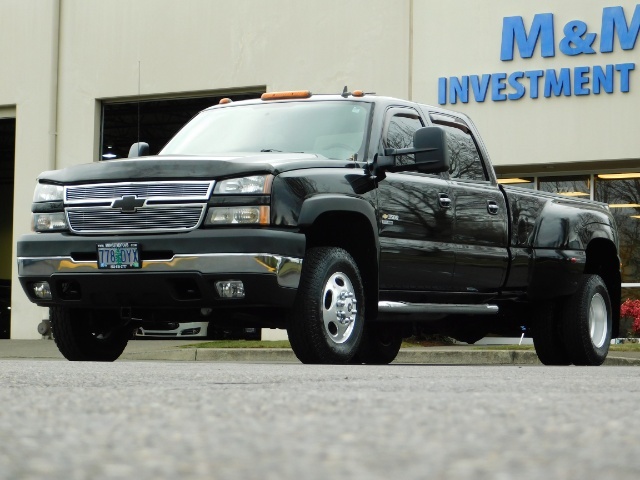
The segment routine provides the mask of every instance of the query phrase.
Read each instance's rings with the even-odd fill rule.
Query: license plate
[[[139,248],[138,243],[126,242],[120,242],[116,243],[107,243],[97,244],[98,268],[103,269],[132,269],[141,268],[141,261],[139,257]]]

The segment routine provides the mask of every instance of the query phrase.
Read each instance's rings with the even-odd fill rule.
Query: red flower
[[[627,299],[621,306],[621,310],[620,313],[622,317],[629,317],[633,319],[632,331],[635,335],[640,334],[640,300]]]

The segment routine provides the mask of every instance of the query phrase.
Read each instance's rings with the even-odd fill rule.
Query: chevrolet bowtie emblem
[[[134,195],[125,195],[121,199],[113,201],[112,208],[119,208],[124,213],[132,213],[136,212],[138,208],[143,206],[146,201],[144,198],[138,198]]]

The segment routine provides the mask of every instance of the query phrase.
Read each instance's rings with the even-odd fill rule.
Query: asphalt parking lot
[[[547,367],[528,365],[305,365],[289,362],[118,361],[114,363],[76,362],[42,359],[3,359],[0,368],[0,480],[29,479],[63,480],[74,479],[109,480],[132,479],[311,480],[342,479],[357,480],[422,479],[475,480],[516,479],[520,480],[563,479],[635,480],[640,477],[637,455],[640,433],[635,415],[640,387],[640,369],[627,367]]]

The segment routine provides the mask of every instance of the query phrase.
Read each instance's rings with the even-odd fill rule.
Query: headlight
[[[46,232],[66,230],[68,229],[65,213],[61,212],[56,213],[33,213],[33,230],[36,232]]]
[[[63,200],[64,190],[63,186],[41,183],[37,183],[34,194],[33,202],[39,202],[58,201]]]
[[[270,207],[266,206],[235,206],[233,207],[211,207],[209,208],[205,222],[206,225],[268,225],[270,222]]]
[[[254,176],[251,176],[224,180],[217,183],[214,190],[214,194],[266,194],[270,193],[272,180],[272,175],[258,175]]]

